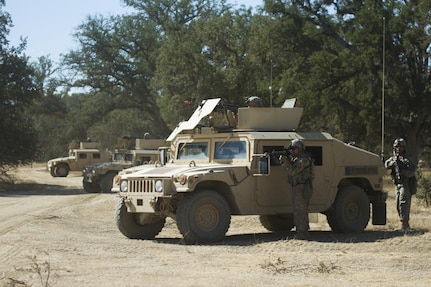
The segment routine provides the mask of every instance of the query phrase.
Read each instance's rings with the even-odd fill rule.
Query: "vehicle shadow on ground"
[[[65,188],[65,186],[45,184],[29,183],[19,183],[17,184],[5,184],[1,186],[0,193],[0,197],[30,196],[41,195],[68,195],[87,194],[83,188],[73,187]]]
[[[349,234],[342,234],[334,233],[331,231],[310,231],[310,238],[306,240],[300,240],[303,242],[338,243],[372,243],[390,239],[392,238],[406,236],[416,236],[423,235],[429,231],[425,229],[413,229],[407,232],[401,231],[365,231],[361,233]],[[275,232],[273,233],[238,234],[226,236],[222,241],[213,243],[199,244],[198,245],[218,246],[219,245],[244,246],[252,246],[257,244],[273,242],[283,240],[288,241],[292,240],[299,241],[295,236],[295,232]],[[157,238],[153,240],[159,243],[188,245],[183,239]]]

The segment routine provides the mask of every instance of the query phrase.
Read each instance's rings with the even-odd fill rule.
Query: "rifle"
[[[399,159],[399,155],[397,154],[395,148],[393,151],[394,166],[393,164],[393,169],[395,182],[397,183],[401,182],[401,178],[399,165],[398,163]]]

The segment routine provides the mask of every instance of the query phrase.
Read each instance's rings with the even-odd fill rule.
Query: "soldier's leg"
[[[400,205],[401,207],[400,201],[401,197],[400,194],[400,190],[399,185],[396,185],[395,188],[395,199],[397,212],[400,219],[401,219],[401,212]]]
[[[294,224],[295,224],[298,235],[304,236],[308,236],[308,230],[309,226],[308,217],[308,200],[304,199],[303,194],[303,183],[292,187],[293,197]]]
[[[411,203],[411,195],[408,186],[402,185],[398,188],[399,198],[399,211],[400,219],[402,222],[402,228],[405,230],[409,228],[409,219]]]

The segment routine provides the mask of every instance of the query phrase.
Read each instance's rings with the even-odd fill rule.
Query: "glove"
[[[390,159],[386,161],[386,166],[387,168],[391,168],[395,165],[395,161],[392,159]]]

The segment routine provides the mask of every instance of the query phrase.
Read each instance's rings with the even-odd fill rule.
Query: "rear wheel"
[[[61,177],[67,177],[67,176],[69,173],[69,168],[67,164],[60,164],[55,167],[55,171],[56,176]]]
[[[347,186],[341,188],[339,190],[332,209],[327,212],[327,221],[331,228],[334,232],[347,233],[362,232],[366,227],[370,218],[370,205],[369,200],[365,192],[357,186]]]
[[[108,173],[102,177],[101,181],[100,186],[101,191],[105,193],[110,193],[113,185],[113,180],[116,175],[116,173],[110,172]]]
[[[127,212],[127,208],[124,201],[124,198],[121,198],[118,202],[115,211],[115,218],[116,224],[120,232],[125,236],[131,239],[153,239],[163,229],[165,222],[165,217],[162,217],[151,214],[137,213],[131,213]]]
[[[268,230],[273,232],[282,231],[290,231],[294,226],[294,221],[293,214],[289,213],[287,214],[263,215],[262,214],[259,218],[262,225],[264,227]]]
[[[192,243],[213,242],[223,239],[230,225],[231,216],[229,206],[225,199],[221,195],[214,191],[208,190],[203,190],[187,196],[179,203],[176,216],[177,225],[180,232],[183,236],[186,242]]]

